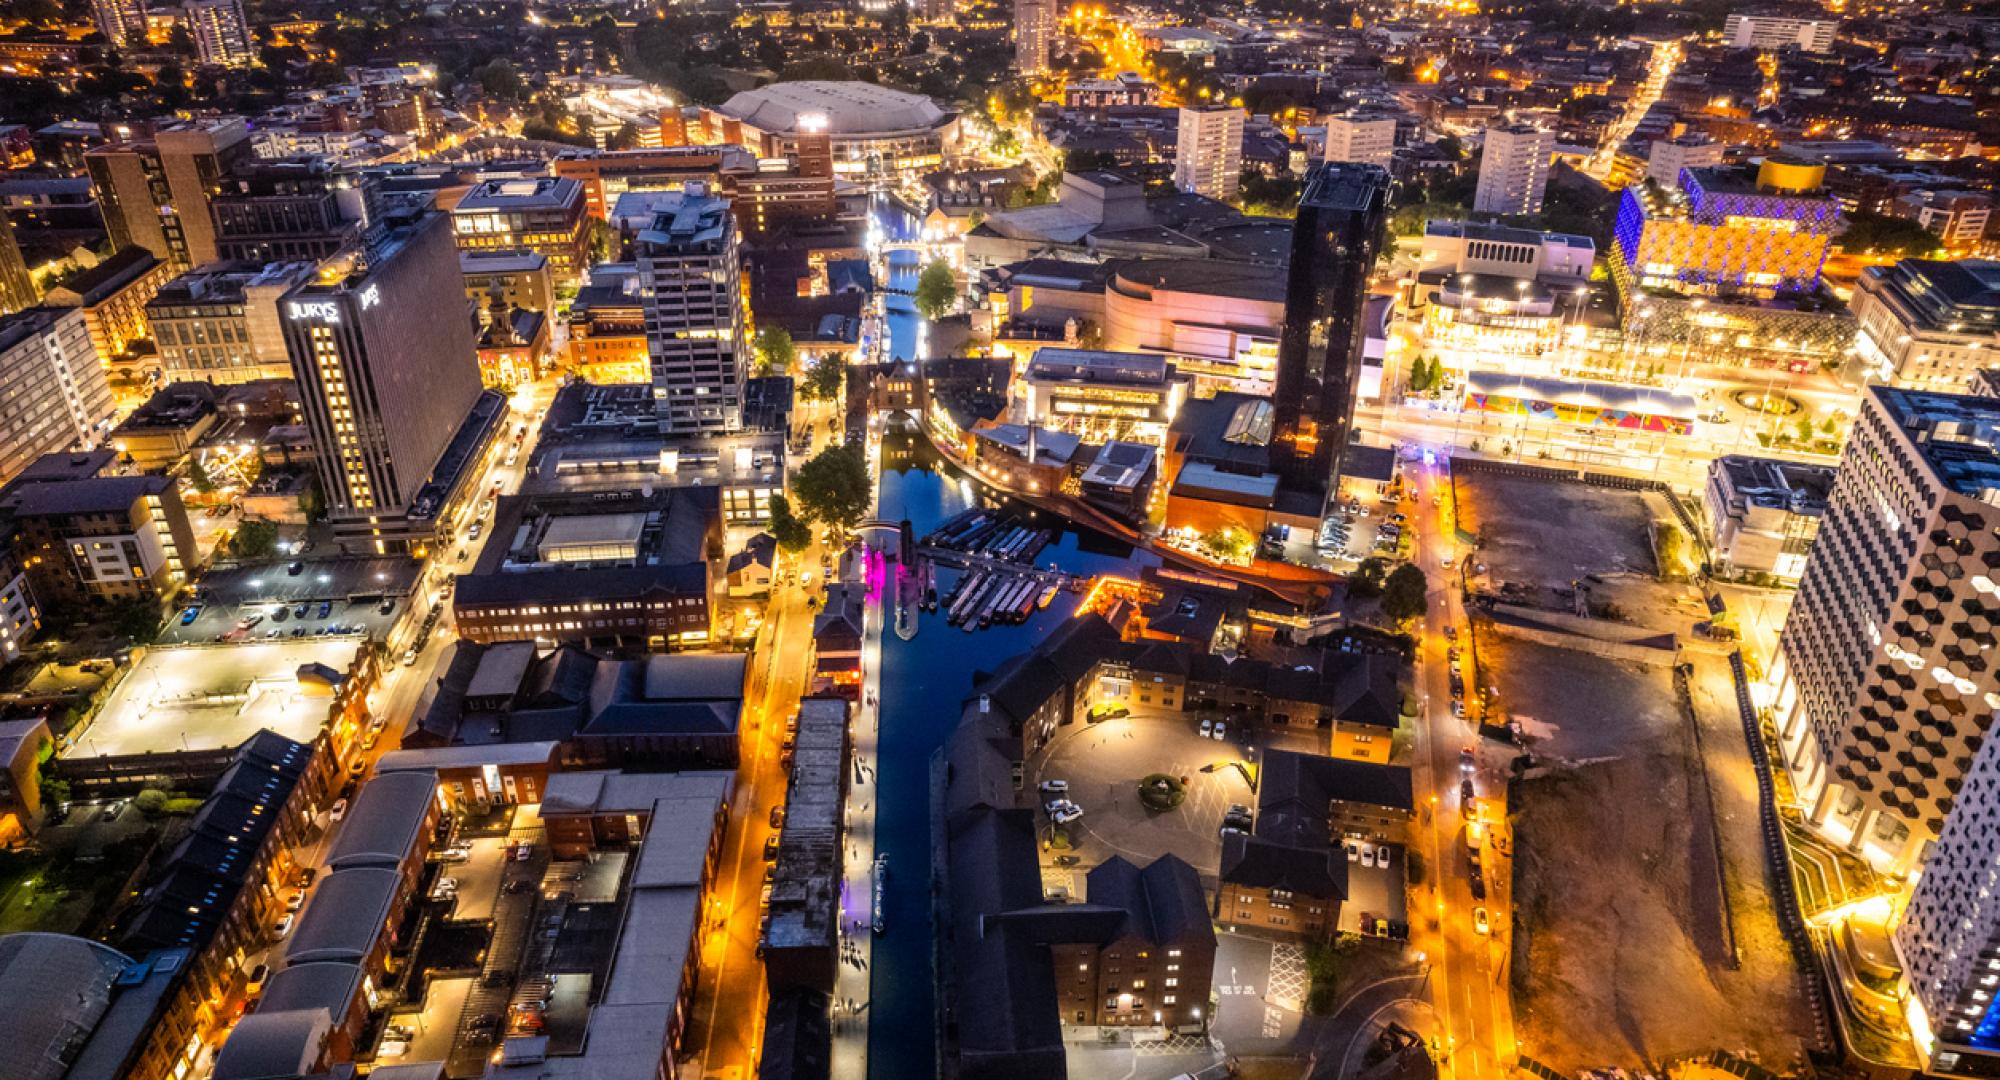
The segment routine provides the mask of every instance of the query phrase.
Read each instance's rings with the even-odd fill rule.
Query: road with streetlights
[[[1412,944],[1426,955],[1431,1000],[1440,1021],[1434,1051],[1442,1075],[1454,1079],[1504,1075],[1516,1057],[1506,971],[1512,919],[1509,914],[1510,858],[1498,852],[1510,849],[1499,792],[1499,754],[1486,753],[1479,736],[1476,660],[1458,581],[1466,551],[1458,551],[1447,461],[1427,455],[1406,465],[1405,481],[1410,490],[1409,513],[1417,533],[1415,561],[1430,581],[1429,606],[1418,641],[1417,673],[1422,715],[1413,745],[1412,782],[1419,803],[1416,848],[1428,863],[1427,893],[1412,897]],[[1483,832],[1484,896],[1474,895],[1468,827],[1476,815]],[[1462,670],[1464,717],[1457,716],[1452,688],[1453,649]],[[1468,783],[1475,794],[1476,812],[1461,795]]]

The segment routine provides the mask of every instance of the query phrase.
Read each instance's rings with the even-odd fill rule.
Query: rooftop
[[[1595,242],[1587,236],[1525,229],[1496,224],[1439,219],[1427,221],[1424,235],[1511,244],[1556,246],[1587,250],[1595,250]]]
[[[1896,389],[1873,384],[1867,389],[1896,425],[1912,440],[1937,479],[1955,493],[1990,502],[2000,502],[2000,399]]]
[[[829,134],[858,136],[941,127],[957,117],[926,97],[860,81],[796,81],[773,83],[732,96],[717,110],[765,132],[796,133],[805,118],[821,118]]]
[[[1045,382],[1091,382],[1154,386],[1165,385],[1173,368],[1165,356],[1157,354],[1045,347],[1037,350],[1026,371],[1026,379]]]
[[[321,685],[299,678],[300,669],[318,664],[344,674],[351,669],[364,643],[356,637],[286,640],[215,647],[149,649],[106,699],[95,720],[65,757],[123,756],[235,747],[266,728],[297,742],[311,744],[327,721],[334,699]]]
[[[475,186],[462,197],[453,212],[461,215],[491,210],[510,211],[563,209],[582,206],[583,192],[580,182],[562,177],[531,177],[488,180]]]

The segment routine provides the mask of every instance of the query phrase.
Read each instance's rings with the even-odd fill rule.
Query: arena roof
[[[829,134],[853,136],[942,127],[953,116],[926,96],[899,91],[866,82],[852,81],[801,81],[775,83],[733,95],[718,111],[765,132],[796,133],[800,116],[819,114],[825,116]]]

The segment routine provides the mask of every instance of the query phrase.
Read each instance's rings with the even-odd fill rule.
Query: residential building
[[[1115,78],[1084,79],[1067,83],[1064,88],[1064,109],[1098,111],[1123,106],[1149,106],[1155,103],[1159,94],[1159,87],[1135,72],[1121,72]]]
[[[40,766],[45,754],[52,753],[52,739],[47,722],[39,716],[0,721],[0,837],[13,844],[39,829],[43,810],[40,776]],[[0,658],[13,660],[13,650],[0,649]],[[4,629],[0,629],[0,641],[13,642]]]
[[[82,310],[43,307],[0,318],[0,392],[17,406],[0,411],[0,483],[8,483],[42,455],[73,449],[89,449],[99,444],[109,430],[113,401],[109,385],[93,346]]]
[[[119,50],[142,49],[148,45],[148,13],[146,0],[91,0],[97,28],[112,47]]]
[[[1032,78],[1049,70],[1054,45],[1059,32],[1059,9],[1054,0],[1013,0],[1013,33],[1015,56],[1014,68],[1022,75]]]
[[[1952,809],[1903,910],[1892,940],[1903,969],[1902,992],[1908,994],[1912,1046],[1922,1055],[1921,1068],[1929,1076],[1989,1076],[2000,1062],[2000,1010],[1994,989],[2000,944],[2000,905],[1993,901],[2000,884],[2000,754],[2000,740],[1987,739],[1973,755]]]
[[[461,251],[531,250],[547,257],[555,279],[568,285],[581,281],[590,263],[590,227],[581,183],[560,177],[525,177],[491,180],[477,184],[461,198],[451,213],[453,231]]]
[[[1182,106],[1179,110],[1178,140],[1176,146],[1174,184],[1182,191],[1224,201],[1234,200],[1240,186],[1245,115],[1241,108],[1224,104],[1202,106]]]
[[[439,525],[463,498],[485,450],[504,421],[505,399],[483,399],[472,319],[445,215],[428,211],[384,225],[363,250],[337,256],[285,296],[283,311],[287,344],[328,510],[344,548],[376,551],[427,549]]]
[[[168,265],[143,248],[127,247],[61,286],[50,289],[44,301],[49,307],[81,309],[98,361],[106,365],[130,359],[128,351],[134,342],[152,337],[146,316],[146,307],[171,276]]]
[[[1347,856],[1347,845],[1365,843],[1399,848],[1406,844],[1415,809],[1409,770],[1401,766],[1339,759],[1275,749],[1268,751],[1262,768],[1255,819],[1250,832],[1234,829],[1223,832],[1221,869],[1215,909],[1216,919],[1227,929],[1311,942],[1323,940],[1340,924],[1340,909],[1352,891],[1350,876],[1357,872]]]
[[[1270,444],[1272,469],[1289,489],[1323,499],[1336,485],[1343,450],[1350,440],[1355,396],[1362,366],[1368,284],[1386,230],[1389,174],[1377,166],[1320,163],[1309,172],[1294,226],[1287,284],[1285,320],[1277,362],[1274,432]]]
[[[719,572],[709,553],[723,544],[719,491],[705,486],[639,492],[501,497],[492,522],[494,537],[470,570],[460,574],[451,600],[461,635],[475,642],[533,640],[601,645],[613,649],[664,651],[704,645],[711,636],[710,602]]]
[[[184,24],[188,27],[194,42],[200,64],[232,68],[249,66],[257,63],[257,49],[250,33],[241,0],[186,0],[182,7]]]
[[[1703,498],[1711,530],[1710,545],[1714,553],[1714,572],[1721,575],[1765,575],[1794,584],[1802,575],[1826,510],[1837,470],[1832,467],[1765,458],[1725,454],[1710,465]]]
[[[159,602],[172,598],[190,579],[196,552],[192,528],[172,476],[152,475],[64,478],[41,483],[26,477],[0,490],[0,519],[8,523],[15,549],[29,566],[29,578],[38,598],[49,604],[64,598],[103,601],[143,597]]]
[[[1769,685],[1781,759],[1792,775],[1811,827],[1877,862],[1908,871],[1944,825],[2000,690],[2000,674],[1983,655],[2000,608],[1987,574],[2000,560],[2000,400],[1869,386],[1780,643]]]
[[[658,202],[651,227],[638,234],[633,245],[646,328],[650,373],[660,427],[667,434],[732,431],[740,426],[749,351],[744,328],[744,300],[740,282],[737,232],[726,201],[688,191]]]
[[[1840,20],[1830,17],[1804,17],[1773,14],[1756,14],[1736,12],[1727,15],[1723,30],[1723,41],[1732,48],[1750,48],[1772,51],[1793,47],[1812,53],[1826,53],[1832,50]]]
[[[1058,1011],[1066,1027],[1149,1027],[1178,1032],[1203,1030],[1218,943],[1198,874],[1186,861],[1170,854],[1155,859],[1142,869],[1116,854],[1087,873],[1083,910],[1092,918],[1103,912],[1105,929],[1082,940],[1056,943],[1050,949],[1058,990]]]
[[[1645,178],[1663,188],[1676,189],[1680,186],[1681,170],[1693,168],[1712,168],[1723,164],[1725,145],[1704,135],[1690,134],[1670,139],[1652,140],[1646,164]]]
[[[10,214],[0,214],[0,315],[11,314],[34,306],[38,300],[38,290],[28,269],[16,236]]]
[[[30,589],[24,563],[10,545],[0,545],[0,662],[13,660],[41,628],[41,611]]]
[[[503,306],[552,315],[555,311],[555,286],[550,261],[547,256],[535,251],[460,251],[459,261],[467,299],[481,311],[493,306],[496,298]]]
[[[129,1047],[103,1074],[158,1079],[187,1074],[210,1061],[211,1047],[227,1033],[237,1014],[226,1004],[239,998],[247,974],[242,958],[264,946],[283,907],[281,888],[297,879],[292,853],[306,843],[331,782],[332,761],[320,748],[263,731],[242,743],[171,851],[154,860],[132,903],[123,910],[107,940],[130,956],[162,949],[186,949],[186,963],[143,1041]]]
[[[2000,262],[1988,260],[1945,261],[1903,260],[1892,266],[1867,267],[1862,271],[1852,301],[1853,316],[1859,328],[1856,359],[1866,379],[1909,388],[1961,393],[1978,392],[1979,372],[2000,362]]]
[[[111,241],[116,248],[141,246],[179,273],[221,258],[210,200],[236,165],[252,156],[247,124],[241,117],[173,123],[147,138],[109,144],[86,151],[84,158]]]
[[[209,200],[217,253],[224,259],[264,263],[300,260],[322,260],[359,243],[364,190],[335,173],[334,163],[321,156],[301,156],[238,162],[221,178]]]
[[[1513,124],[1487,129],[1482,147],[1473,207],[1476,212],[1504,215],[1540,214],[1556,143],[1556,136],[1553,131],[1526,124]]]
[[[1396,143],[1397,121],[1394,116],[1367,112],[1351,112],[1327,117],[1325,121],[1326,130],[1325,161],[1375,165],[1387,169],[1391,163]]]
[[[159,353],[163,377],[168,382],[192,381],[227,384],[293,377],[280,308],[283,296],[311,276],[316,263],[304,261],[263,263],[230,260],[205,265],[168,281],[145,306],[146,320]]]
[[[1922,190],[1898,197],[1889,209],[1891,215],[1915,222],[1936,235],[1947,250],[1958,251],[1978,248],[1984,239],[1992,214],[1992,196],[1986,192],[1962,190]]]

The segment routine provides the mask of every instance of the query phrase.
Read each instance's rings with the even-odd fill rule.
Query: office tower
[[[16,239],[11,220],[7,214],[0,212],[0,315],[21,311],[35,305],[38,300],[36,288]]]
[[[303,156],[240,162],[222,180],[209,201],[217,248],[222,259],[264,262],[325,259],[358,241],[365,191],[361,186],[345,186],[328,159]]]
[[[2000,740],[1988,739],[1974,756],[1952,810],[1915,886],[1892,940],[1904,971],[1905,991],[1919,1009],[1909,1010],[1913,1023],[1928,1028],[1911,1041],[1926,1058],[1920,1065],[1924,1074],[1989,1076],[2000,1069],[2000,795]]]
[[[1326,122],[1325,161],[1378,165],[1386,169],[1390,166],[1395,145],[1397,122],[1393,116],[1364,113],[1349,114],[1329,117]]]
[[[85,153],[85,161],[113,247],[142,246],[180,273],[220,257],[210,206],[211,197],[236,165],[252,157],[246,122],[239,118],[183,122],[156,132],[152,137],[95,148]]]
[[[1540,213],[1555,145],[1554,132],[1523,124],[1488,129],[1485,134],[1473,209],[1478,212],[1508,215]]]
[[[448,493],[456,476],[433,476],[467,464],[443,461],[482,392],[471,309],[465,297],[449,223],[442,213],[425,212],[386,222],[371,232],[360,251],[336,256],[285,297],[283,308],[287,345],[306,423],[314,442],[323,495],[344,548],[387,550],[418,538],[396,532],[397,518],[436,514],[438,499],[428,504],[418,495],[427,484],[440,482]]]
[[[79,309],[34,308],[0,319],[0,400],[6,407],[0,409],[0,485],[10,481],[43,454],[96,445],[108,429],[113,403],[110,388],[92,344],[84,313]]]
[[[1322,496],[1334,489],[1342,455],[1351,434],[1355,387],[1359,377],[1365,337],[1364,312],[1373,265],[1385,235],[1390,177],[1380,166],[1320,163],[1309,170],[1293,231],[1273,404],[1276,412],[1271,448],[1273,469],[1288,489]]]
[[[256,63],[257,55],[240,0],[188,0],[183,7],[184,17],[194,41],[199,61],[203,64],[226,67],[244,67]]]
[[[1981,373],[2000,363],[2000,260],[1941,261],[1905,259],[1892,266],[1871,266],[1863,269],[1851,305],[1857,332],[1857,357],[1870,380],[1907,387],[1953,392],[1979,392]]]
[[[1176,152],[1175,183],[1180,190],[1226,201],[1234,198],[1240,186],[1244,121],[1244,113],[1240,108],[1224,105],[1180,108]]]
[[[1731,13],[1726,18],[1722,36],[1729,47],[1774,50],[1795,46],[1807,52],[1824,53],[1832,49],[1838,25],[1838,19]]]
[[[735,224],[726,201],[695,190],[658,196],[652,226],[640,232],[632,243],[646,325],[647,344],[656,411],[663,431],[674,433],[729,431],[739,427],[748,351],[743,329],[743,305]]]
[[[1992,577],[2000,559],[2000,400],[1870,386],[1858,417],[1793,607],[1781,634],[1773,710],[1781,748],[1814,828],[1877,860],[1909,867],[1946,822],[1955,793],[2000,704],[2000,673],[1987,656],[2000,615]]]
[[[557,281],[567,284],[579,284],[589,265],[589,225],[585,193],[581,182],[563,177],[528,177],[485,181],[467,192],[452,211],[452,223],[459,249],[466,251],[527,249],[547,256]]]
[[[100,31],[113,48],[122,49],[144,47],[147,43],[147,8],[145,0],[93,0],[95,20]]]
[[[1056,0],[1014,0],[1014,36],[1016,69],[1020,74],[1031,77],[1048,72],[1058,19]]]

